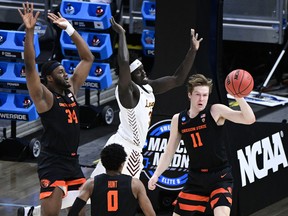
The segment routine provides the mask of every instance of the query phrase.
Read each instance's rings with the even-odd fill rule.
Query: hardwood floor
[[[36,163],[18,162],[4,161],[0,161],[0,171],[1,175],[0,182],[1,187],[0,194],[0,216],[16,216],[18,207],[22,206],[31,205],[38,205],[39,203],[38,196],[39,198],[39,189],[38,178],[36,170]],[[288,197],[274,204],[249,216],[288,216]],[[93,169],[85,167],[83,169],[85,176],[89,176]],[[60,216],[68,215],[66,211],[62,210]],[[89,206],[86,208],[87,216],[90,215],[90,210]]]
[[[30,205],[34,205],[35,206],[39,205],[39,185],[37,173],[36,171],[37,167],[36,163],[18,162],[4,161],[0,161],[0,171],[1,175],[0,182],[1,186],[0,195],[0,216],[16,216],[18,207]],[[87,178],[93,170],[92,168],[83,168],[83,172]],[[61,214],[64,215],[68,215],[64,210]]]

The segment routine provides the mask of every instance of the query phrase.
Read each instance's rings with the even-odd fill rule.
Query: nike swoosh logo
[[[228,174],[226,173],[222,175],[219,177],[223,178]]]

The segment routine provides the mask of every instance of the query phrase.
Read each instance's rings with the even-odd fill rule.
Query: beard
[[[55,79],[55,84],[58,86],[63,89],[67,89],[71,87],[71,84],[67,81],[69,80],[61,79]]]

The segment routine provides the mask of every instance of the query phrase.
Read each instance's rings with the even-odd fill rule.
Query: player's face
[[[194,110],[199,112],[205,109],[206,106],[208,101],[209,95],[209,87],[207,86],[195,86],[191,94],[189,91],[188,96],[190,100],[190,103]]]
[[[55,84],[61,88],[66,89],[72,86],[70,85],[68,75],[65,70],[63,66],[61,64],[59,67],[55,68],[51,75],[52,75],[53,79],[55,83]]]
[[[148,78],[144,69],[143,65],[139,66],[132,74],[131,72],[131,77],[133,81],[134,82],[139,85],[144,85],[148,83]]]

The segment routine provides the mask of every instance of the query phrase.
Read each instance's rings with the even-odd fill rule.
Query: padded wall
[[[180,2],[161,0],[156,1],[157,8],[156,13],[155,36],[155,57],[154,66],[149,78],[155,78],[173,74],[184,58],[187,51],[190,45],[190,29],[194,28],[197,33],[204,39],[201,43],[201,46],[197,54],[194,65],[190,73],[195,72],[202,73],[214,79],[214,89],[210,100],[215,101],[223,100],[227,97],[222,97],[223,89],[221,74],[221,64],[222,40],[222,12],[223,2],[220,0],[181,0]],[[154,110],[154,115],[171,115],[184,109],[188,106],[188,101],[185,82],[183,86],[172,90],[162,95],[156,95],[156,104]],[[219,88],[218,83],[219,79],[221,84]]]

